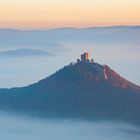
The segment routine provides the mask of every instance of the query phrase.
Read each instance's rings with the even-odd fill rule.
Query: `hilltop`
[[[0,89],[0,106],[1,110],[13,111],[16,112],[25,113],[31,115],[47,117],[56,118],[69,118],[92,119],[117,119],[125,121],[135,122],[139,122],[140,112],[139,108],[140,104],[140,87],[130,82],[115,72],[110,67],[106,65],[102,65],[95,63],[93,58],[91,62],[85,54],[84,55],[83,60],[77,60],[77,63],[73,63],[61,69],[52,75],[38,82],[28,86],[20,88],[4,89]]]

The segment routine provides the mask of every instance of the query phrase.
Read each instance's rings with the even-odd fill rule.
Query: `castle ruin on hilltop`
[[[87,62],[94,63],[94,59],[92,58],[93,59],[89,59],[89,55],[88,52],[84,52],[86,53],[81,54],[81,60],[79,59],[77,59],[77,63],[82,62]]]

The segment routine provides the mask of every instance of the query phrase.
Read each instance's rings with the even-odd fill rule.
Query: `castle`
[[[94,59],[93,58],[90,60],[89,61],[89,56],[88,52],[84,52],[86,53],[81,54],[81,60],[79,59],[77,59],[77,63],[82,62],[89,62],[94,63]]]

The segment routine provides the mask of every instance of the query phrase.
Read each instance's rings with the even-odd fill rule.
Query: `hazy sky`
[[[16,28],[32,28],[36,27],[41,28],[56,27],[71,26],[76,27],[95,26],[118,25],[139,25],[140,23],[140,0],[0,0],[0,28],[7,28],[11,27]]]

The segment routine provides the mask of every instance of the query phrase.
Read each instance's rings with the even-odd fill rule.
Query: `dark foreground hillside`
[[[93,119],[114,119],[126,121],[139,123],[140,113],[140,87],[137,86],[121,77],[115,72],[107,66],[103,66],[99,64],[95,63],[93,64],[89,62],[78,62],[80,63],[72,64],[66,66],[54,74],[42,80],[37,83],[22,88],[2,89],[0,91],[0,106],[1,110],[24,113],[31,115],[46,117],[59,118],[66,118]]]

